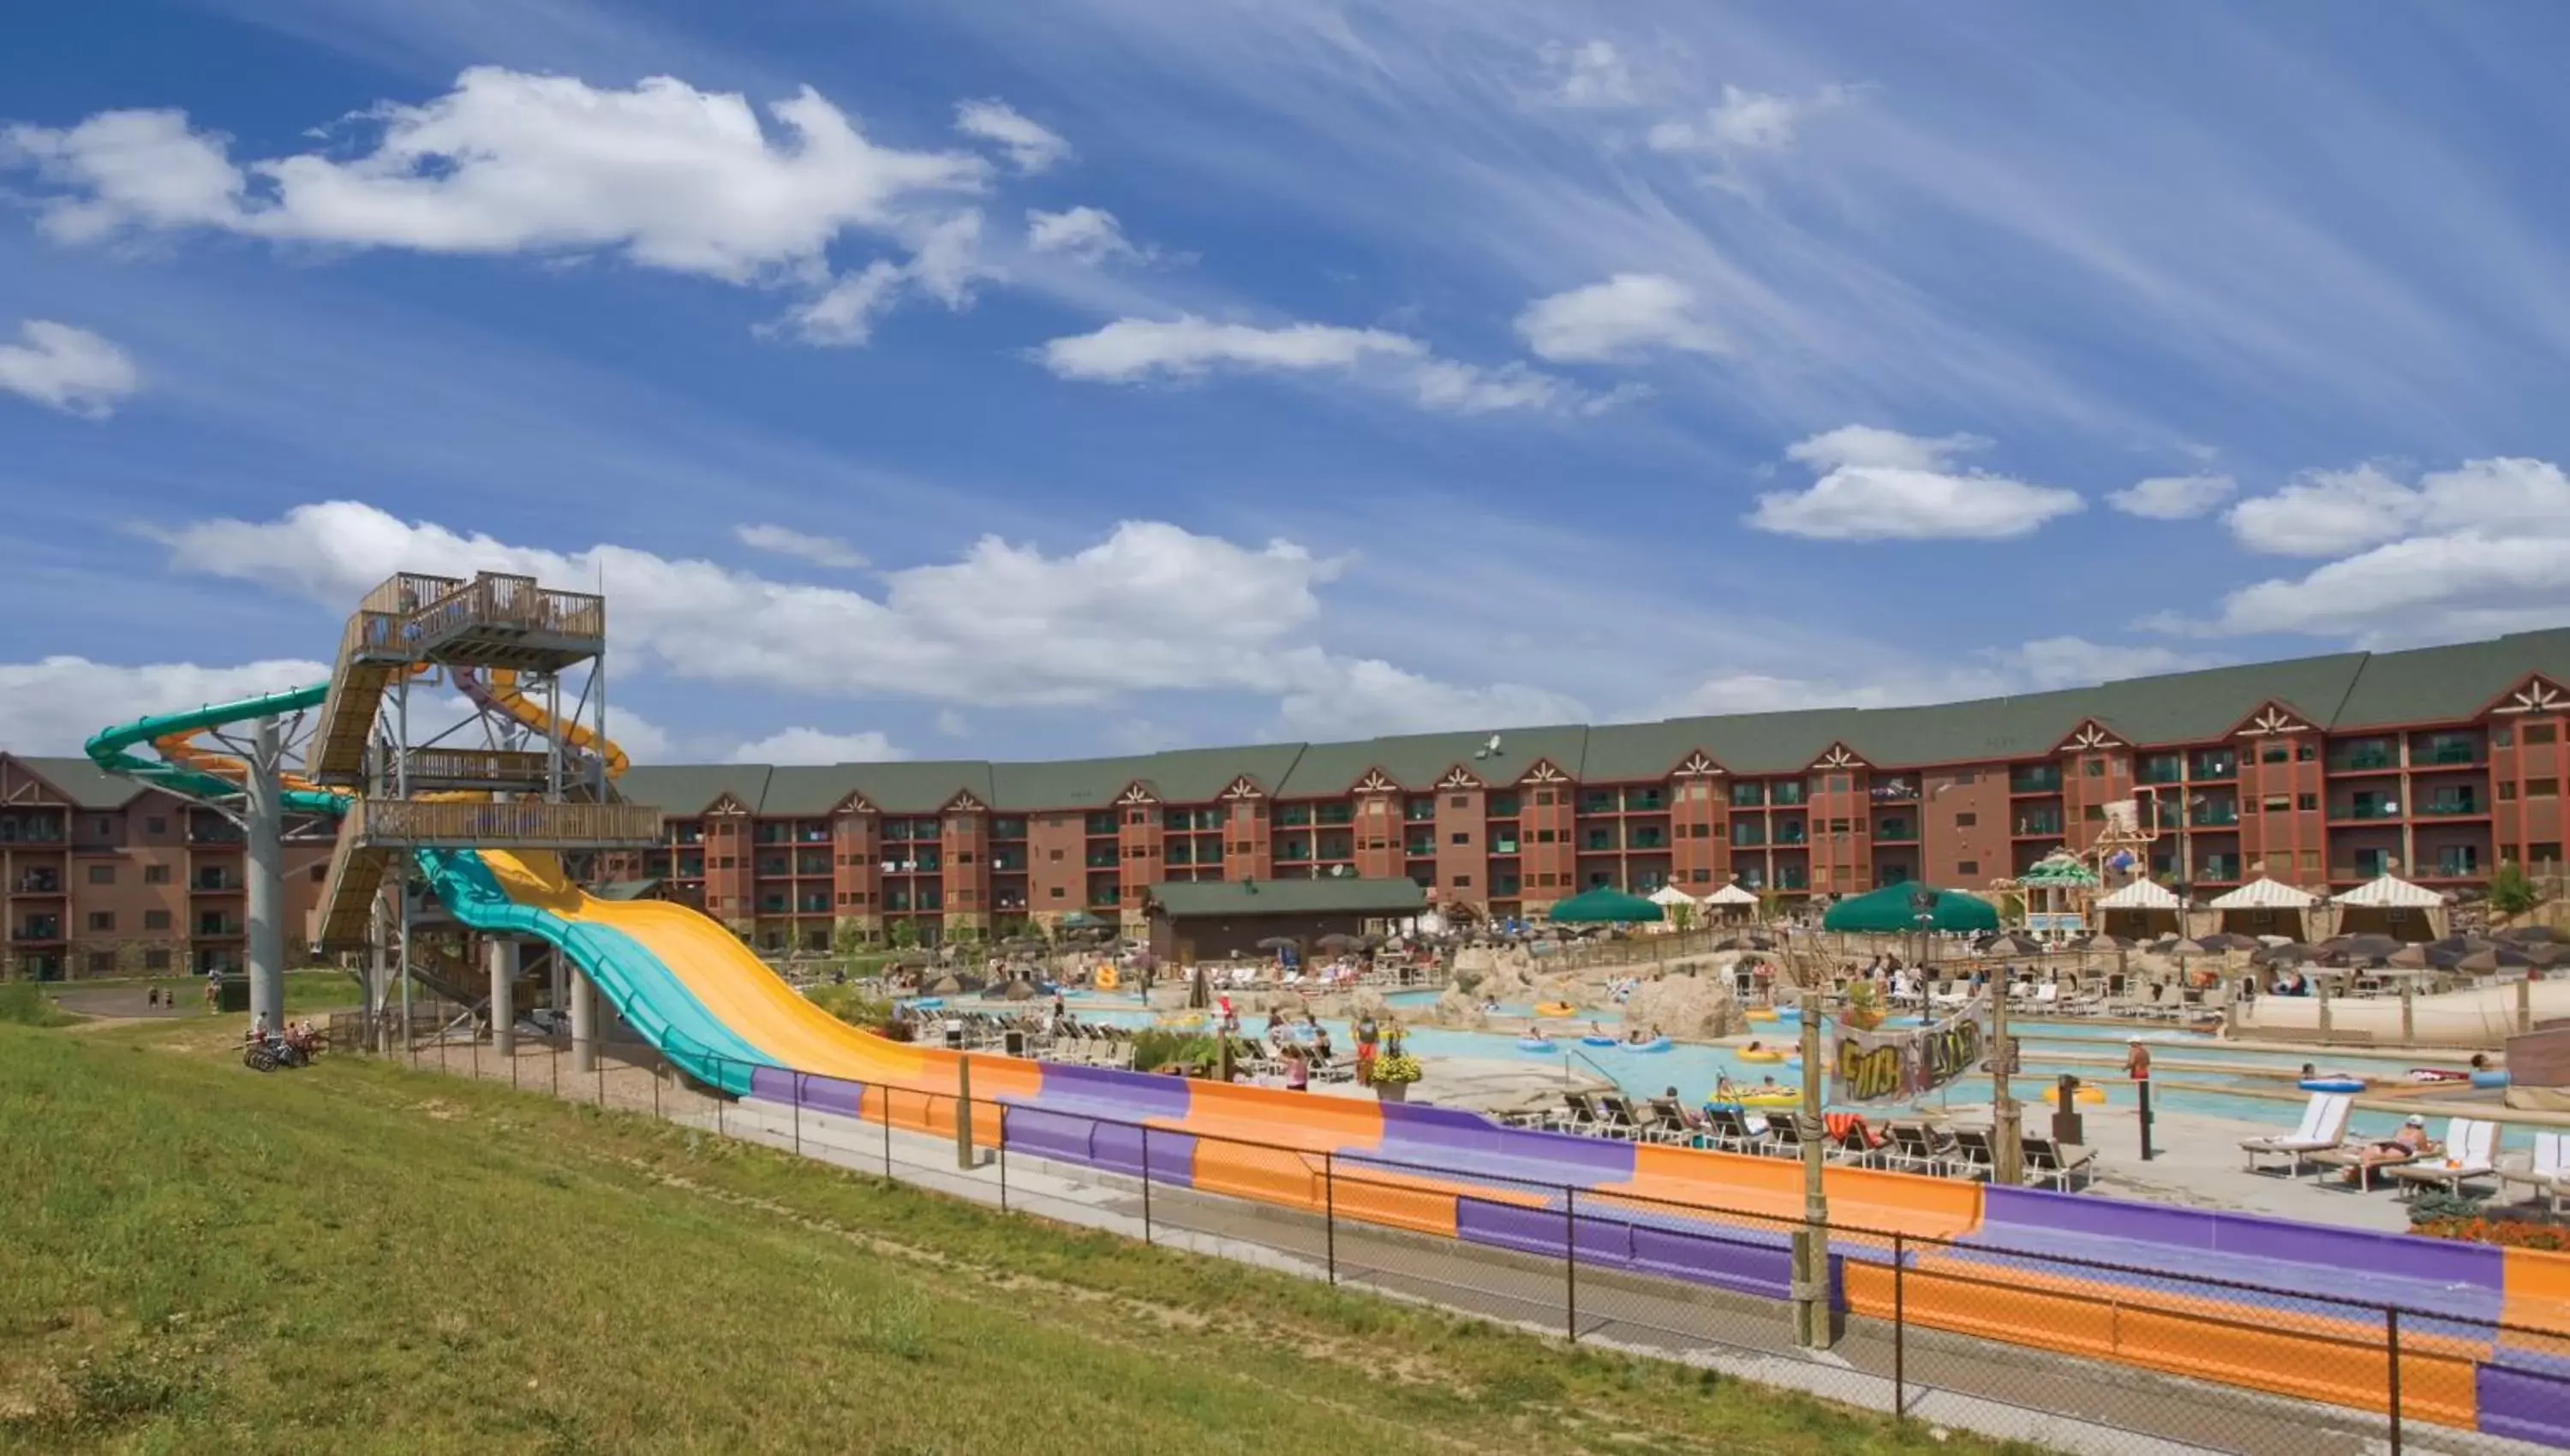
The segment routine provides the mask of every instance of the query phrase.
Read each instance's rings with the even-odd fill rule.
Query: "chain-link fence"
[[[2455,1281],[2437,1307],[2409,1307],[2241,1276],[2213,1250],[2192,1270],[2116,1266],[1982,1233],[1960,1240],[1839,1216],[1819,1228],[1794,1215],[1669,1202],[1607,1188],[1546,1181],[1495,1154],[1459,1153],[1435,1166],[1339,1147],[1248,1139],[997,1095],[964,1096],[684,1055],[685,1069],[644,1042],[615,1035],[583,1048],[564,1036],[519,1034],[504,1053],[462,1008],[413,1006],[410,1035],[353,1014],[332,1018],[331,1044],[700,1128],[1025,1213],[1283,1269],[1559,1335],[1686,1360],[1906,1417],[2098,1453],[2198,1450],[2301,1456],[2369,1452],[2504,1452],[2570,1448],[2570,1323],[2531,1323],[2498,1282]],[[1821,1276],[1798,1281],[1795,1250],[1802,1239],[1820,1244]],[[2456,1270],[2500,1266],[2493,1250],[2451,1245]],[[977,1058],[976,1082],[1031,1063]]]

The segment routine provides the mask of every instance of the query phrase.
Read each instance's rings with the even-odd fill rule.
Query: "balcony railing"
[[[60,922],[48,921],[30,921],[11,929],[10,935],[13,940],[33,942],[54,941],[65,939]]]
[[[2198,780],[2220,780],[2236,778],[2238,773],[2238,760],[2233,755],[2198,757],[2193,763],[2191,777]]]
[[[2145,784],[2170,784],[2180,782],[2183,778],[2183,761],[2175,758],[2153,758],[2143,760],[2136,768],[2136,781]]]
[[[2459,743],[2432,743],[2414,757],[2414,762],[2441,766],[2472,765],[2480,762],[2480,750],[2478,744],[2463,742]]]
[[[199,893],[219,893],[240,891],[245,887],[242,877],[218,873],[202,873],[191,879],[192,890]]]
[[[1808,843],[1808,833],[1802,824],[1787,824],[1777,827],[1773,843],[1782,846],[1802,845]]]
[[[2333,757],[2328,766],[2334,772],[2366,772],[2388,770],[2397,767],[2394,755],[2384,748],[2343,753]]]
[[[1730,841],[1734,847],[1761,847],[1767,843],[1765,834],[1741,827],[1736,827]]]
[[[2477,815],[2487,812],[2481,801],[2472,796],[2456,796],[2452,797],[2431,797],[2417,807],[2416,813],[2423,816],[2460,816]]]
[[[2333,806],[2331,819],[2363,822],[2395,820],[2401,816],[2397,804],[2378,802],[2358,802]]]
[[[62,883],[59,876],[48,873],[30,873],[21,876],[17,888],[19,894],[62,894]]]
[[[2057,835],[2062,832],[2063,820],[2056,816],[2043,815],[2022,817],[2017,823],[2016,834],[2020,836],[2040,836]]]
[[[2235,809],[2199,810],[2190,813],[2187,822],[2192,828],[2234,828],[2240,823],[2238,813]]]
[[[1497,855],[1511,855],[1519,853],[1519,842],[1513,835],[1504,837],[1494,837],[1491,844],[1491,853]]]
[[[1917,827],[1905,821],[1887,820],[1879,823],[1875,828],[1874,837],[1878,843],[1916,843],[1919,837]]]
[[[1637,850],[1659,850],[1669,848],[1666,836],[1654,830],[1635,830],[1628,843],[1629,848]]]
[[[1869,793],[1872,799],[1879,803],[1899,803],[1914,802],[1920,798],[1920,790],[1916,781],[1893,779],[1871,785]]]
[[[359,799],[350,804],[343,831],[365,843],[409,847],[472,847],[485,845],[582,848],[625,846],[646,848],[661,842],[661,813],[656,807],[617,803],[483,802],[434,802]]]

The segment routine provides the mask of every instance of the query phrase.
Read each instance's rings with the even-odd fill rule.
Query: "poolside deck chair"
[[[2438,1186],[2450,1193],[2458,1193],[2466,1181],[2498,1177],[2495,1159],[2498,1124],[2478,1119],[2455,1119],[2462,1126],[2450,1129],[2453,1135],[2443,1156],[2419,1159],[2388,1170],[2390,1177],[2415,1195],[2416,1190]]]
[[[2365,1162],[2365,1156],[2373,1145],[2372,1140],[2357,1140],[2336,1149],[2309,1155],[2309,1161],[2324,1168],[2356,1171],[2357,1192],[2369,1192],[2376,1176],[2387,1177],[2394,1170],[2418,1160],[2406,1157]],[[2451,1118],[2446,1122],[2443,1138],[2434,1144],[2441,1150],[2434,1156],[2440,1160],[2445,1156],[2444,1151],[2456,1148],[2473,1119]]]
[[[1779,1156],[1798,1159],[1802,1156],[1805,1143],[1801,1133],[1801,1125],[1797,1116],[1790,1114],[1768,1121],[1769,1136],[1768,1147]]]
[[[2532,1198],[2537,1201],[2548,1201],[2549,1210],[2556,1215],[2562,1213],[2564,1196],[2570,1196],[2570,1133],[2539,1132],[2529,1161],[2522,1166],[2510,1164],[2499,1169],[2503,1184],[2527,1186],[2533,1190]]]
[[[1706,1109],[1706,1132],[1712,1146],[1720,1150],[1755,1153],[1766,1140],[1767,1131],[1762,1121],[1753,1131],[1747,1114],[1741,1109],[1717,1106]]]
[[[2063,1193],[2070,1191],[2073,1178],[2094,1164],[2095,1150],[2077,1144],[2059,1143],[2048,1137],[2028,1135],[2021,1139],[2025,1176],[2028,1183],[2048,1182]]]
[[[1941,1176],[1947,1172],[1953,1152],[1951,1140],[1940,1140],[1931,1125],[1921,1121],[1895,1121],[1887,1124],[1888,1143],[1883,1151],[1885,1164],[1894,1167],[1907,1167]]]
[[[2262,1156],[2285,1155],[2293,1159],[2288,1177],[2299,1177],[2307,1156],[2336,1149],[2344,1143],[2346,1126],[2355,1095],[2346,1093],[2315,1093],[2309,1100],[2300,1123],[2291,1134],[2266,1135],[2240,1139],[2249,1171],[2255,1171]]]
[[[1575,1133],[1596,1133],[1602,1125],[1602,1118],[1589,1093],[1566,1092],[1562,1093],[1562,1106],[1555,1116],[1554,1125],[1557,1130]]]
[[[1700,1129],[1688,1120],[1686,1112],[1677,1099],[1663,1096],[1649,1099],[1647,1106],[1649,1117],[1640,1130],[1644,1140],[1682,1146],[1693,1145],[1699,1137]]]
[[[1635,1115],[1627,1099],[1619,1094],[1601,1094],[1593,1097],[1593,1104],[1599,1116],[1600,1130],[1607,1136],[1630,1140],[1639,1140],[1644,1121]]]
[[[1994,1175],[1996,1162],[1993,1140],[1993,1130],[1989,1128],[1963,1127],[1954,1130],[1954,1147],[1949,1159],[1949,1166],[1970,1177],[1986,1179]]]

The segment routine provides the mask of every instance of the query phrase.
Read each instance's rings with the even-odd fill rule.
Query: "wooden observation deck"
[[[313,947],[324,952],[362,948],[366,944],[373,903],[393,856],[420,849],[580,850],[587,849],[648,849],[662,842],[661,811],[655,807],[614,802],[357,800],[348,805],[310,928]]]

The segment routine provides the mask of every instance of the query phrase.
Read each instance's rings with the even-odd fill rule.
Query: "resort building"
[[[622,783],[628,797],[665,810],[666,844],[597,865],[601,879],[642,881],[731,924],[763,951],[820,951],[844,933],[932,940],[1086,911],[1147,934],[1157,886],[1318,880],[1414,882],[1436,909],[1492,916],[1521,915],[1595,885],[1706,894],[1731,883],[1789,902],[1917,880],[1971,890],[2015,875],[2054,849],[2091,850],[2117,802],[2136,803],[2152,878],[2209,897],[2261,874],[2319,892],[2356,886],[2389,870],[2442,891],[2479,887],[2502,860],[2559,874],[2570,711],[2570,629],[2447,647],[2304,658],[1973,702],[1892,709],[1833,709],[1241,747],[1063,762],[636,767]],[[221,818],[68,759],[0,757],[0,874],[10,954],[21,970],[78,974],[229,964],[241,947],[240,844]],[[288,928],[302,925],[331,845],[288,843]]]

